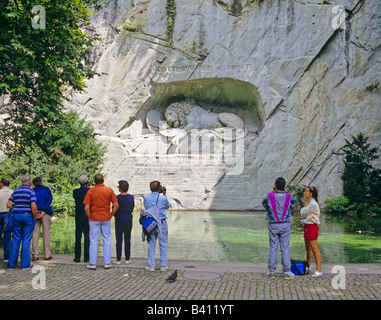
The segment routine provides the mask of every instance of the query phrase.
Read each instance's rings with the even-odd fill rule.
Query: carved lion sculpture
[[[193,129],[205,129],[214,130],[214,129],[227,127],[237,129],[244,129],[244,122],[239,117],[232,113],[223,112],[219,113],[210,112],[205,110],[199,106],[190,102],[176,102],[167,107],[165,113],[165,117],[168,125],[174,128],[180,128],[186,131]]]
[[[178,148],[182,140],[186,138],[189,132],[193,129],[198,129],[199,131],[197,138],[201,138],[205,134],[213,134],[218,138],[225,141],[235,141],[244,138],[244,123],[241,118],[232,113],[223,112],[219,113],[210,112],[191,102],[176,102],[167,107],[165,111],[165,118],[170,129],[160,131],[161,134],[168,137],[174,137],[171,141],[171,146]]]

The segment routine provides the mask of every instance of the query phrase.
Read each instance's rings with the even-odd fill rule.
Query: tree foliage
[[[352,141],[345,140],[346,144],[342,149],[344,153],[345,172],[342,176],[344,183],[344,195],[337,198],[324,200],[326,211],[335,215],[342,216],[350,220],[351,230],[366,230],[373,232],[379,230],[381,214],[381,169],[375,168],[374,162],[380,157],[376,154],[380,151],[376,147],[372,147],[365,135],[360,133],[352,137]]]
[[[0,16],[0,95],[7,95],[9,103],[2,107],[0,112],[7,115],[4,121],[0,142],[5,152],[10,153],[23,150],[28,146],[34,145],[50,156],[59,149],[68,156],[76,156],[81,153],[80,149],[85,147],[80,138],[64,131],[73,129],[68,123],[71,116],[63,113],[64,90],[70,88],[79,91],[85,90],[85,79],[94,77],[96,73],[92,70],[89,58],[89,48],[98,37],[82,31],[88,24],[91,11],[87,8],[91,5],[100,6],[101,0],[0,0],[1,11]],[[45,19],[44,28],[34,28],[32,24],[33,18],[38,20]],[[43,6],[45,12],[32,12],[33,7],[37,5]],[[71,148],[70,140],[76,141]]]
[[[373,164],[379,157],[377,154],[379,151],[377,147],[372,147],[368,140],[369,138],[360,133],[355,136],[351,136],[352,141],[345,140],[346,144],[342,149],[344,152],[345,171],[342,177],[345,183],[344,194],[351,203],[374,202],[381,202],[381,197],[380,183],[381,177],[381,170],[374,168]]]
[[[175,23],[176,11],[176,4],[175,0],[168,0],[166,1],[167,21],[167,26],[166,33],[168,37],[169,46],[172,48],[173,42],[173,35]]]
[[[1,127],[0,144],[5,154],[0,165],[0,175],[10,179],[12,188],[18,187],[24,174],[29,174],[33,177],[42,176],[44,184],[50,186],[54,194],[55,213],[66,215],[71,203],[73,186],[78,184],[77,178],[84,173],[91,177],[100,170],[103,162],[104,148],[96,139],[93,127],[84,119],[80,119],[77,113],[64,110],[65,91],[69,89],[80,92],[85,90],[85,80],[98,75],[92,70],[89,55],[89,49],[98,36],[85,31],[89,23],[90,6],[96,10],[100,8],[103,0],[0,0],[0,97],[3,102],[0,109],[4,122]]]

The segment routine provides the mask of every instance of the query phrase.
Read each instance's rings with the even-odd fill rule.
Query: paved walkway
[[[42,260],[34,263],[35,268],[28,270],[22,270],[18,268],[12,271],[7,270],[4,262],[0,260],[0,300],[27,300],[31,299],[66,300],[189,300],[353,300],[381,300],[381,264],[345,264],[339,273],[333,271],[333,265],[323,265],[324,277],[314,278],[309,275],[303,276],[296,276],[291,280],[283,280],[281,272],[277,273],[275,278],[268,278],[266,274],[267,268],[266,264],[248,263],[213,262],[191,261],[169,261],[169,269],[165,272],[156,271],[150,272],[145,271],[146,259],[133,259],[133,263],[129,265],[114,265],[109,269],[103,269],[103,259],[99,256],[96,270],[88,270],[85,263],[74,263],[71,255],[55,255],[53,260],[47,261]],[[173,283],[166,283],[165,279],[176,269],[178,270],[178,279]]]

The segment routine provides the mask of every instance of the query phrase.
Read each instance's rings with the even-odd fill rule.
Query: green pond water
[[[268,256],[268,239],[267,222],[264,218],[266,212],[223,212],[201,211],[167,211],[169,231],[168,258],[180,260],[232,261],[249,262],[267,262]],[[318,242],[322,257],[323,263],[381,263],[381,234],[379,226],[372,224],[367,225],[354,223],[348,220],[333,219],[323,214],[321,218],[320,232]],[[74,218],[62,218],[53,222],[51,229],[52,254],[74,254],[74,238],[75,222]],[[305,259],[305,253],[303,233],[303,226],[299,223],[299,219],[295,218],[291,222],[292,232],[290,242],[290,254],[292,259]],[[134,216],[132,235],[131,258],[147,258],[147,244],[141,240],[141,226],[138,221],[139,213],[135,211]],[[116,257],[115,250],[114,218],[112,221],[112,256]],[[102,245],[99,241],[99,254],[102,255]],[[40,239],[40,252],[42,249],[42,239]],[[157,246],[157,257],[159,251]]]

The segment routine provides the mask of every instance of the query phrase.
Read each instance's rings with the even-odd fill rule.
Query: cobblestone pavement
[[[339,274],[331,273],[324,273],[323,277],[314,278],[309,275],[303,276],[296,276],[290,280],[283,279],[282,273],[277,273],[275,278],[268,278],[265,273],[254,269],[251,273],[247,268],[240,272],[234,271],[225,271],[210,264],[210,268],[202,270],[193,264],[192,266],[173,266],[178,268],[178,279],[173,283],[166,283],[166,279],[174,270],[171,265],[167,271],[163,272],[158,271],[150,272],[144,270],[145,262],[141,261],[139,266],[123,265],[105,269],[99,263],[96,270],[87,270],[85,262],[80,264],[56,262],[52,260],[48,262],[44,261],[35,263],[35,267],[27,270],[16,269],[12,271],[5,269],[0,269],[0,300],[28,300],[32,299],[67,300],[221,300],[381,300],[381,278],[380,265],[376,265],[375,270],[367,274],[355,273],[345,273],[344,284],[342,278],[340,284],[342,288],[335,289],[332,283]],[[1,261],[0,266],[5,267]]]

